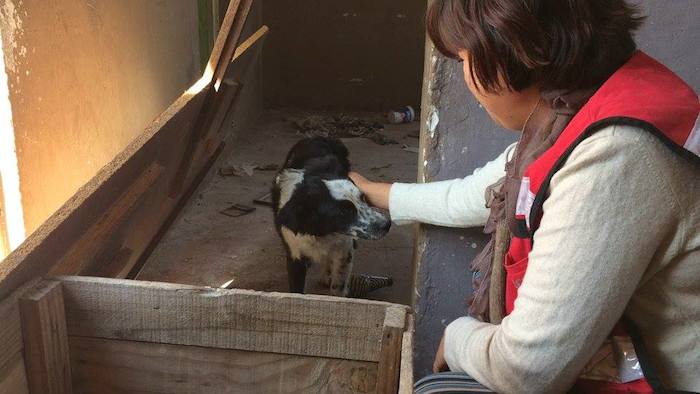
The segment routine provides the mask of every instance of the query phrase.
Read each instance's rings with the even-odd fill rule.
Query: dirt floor
[[[275,171],[264,167],[282,164],[287,152],[303,135],[296,129],[292,120],[315,114],[304,112],[270,110],[265,112],[252,128],[232,137],[229,144],[234,145],[229,154],[211,170],[217,173],[207,179],[163,238],[138,275],[138,280],[150,280],[220,287],[224,286],[267,291],[287,291],[286,267],[284,250],[273,225],[272,213],[270,207],[253,204],[253,200],[269,192]],[[353,169],[374,180],[413,182],[416,176],[418,135],[419,125],[415,123],[386,126],[380,133],[398,143],[382,145],[362,137],[342,139],[349,150]],[[395,285],[370,293],[367,298],[410,304],[413,273],[412,266],[414,226],[393,226],[389,234],[380,241],[360,241],[356,252],[354,272],[392,277]],[[257,207],[255,211],[244,216],[232,217],[220,212],[234,204]],[[327,294],[328,290],[317,285],[318,269],[312,268],[307,279],[307,293]],[[362,118],[380,118],[365,114]]]

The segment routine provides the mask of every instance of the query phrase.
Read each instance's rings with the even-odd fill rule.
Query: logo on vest
[[[523,216],[526,221],[527,227],[530,228],[530,224],[529,219],[531,209],[535,198],[535,194],[530,191],[530,177],[523,177],[521,181],[518,197],[516,205],[516,217]]]

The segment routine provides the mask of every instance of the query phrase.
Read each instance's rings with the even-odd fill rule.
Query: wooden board
[[[24,394],[28,394],[29,390],[23,358],[19,355],[14,361],[5,368],[5,370],[0,373],[0,393]]]
[[[51,275],[66,275],[83,271],[87,265],[95,259],[100,248],[130,214],[158,179],[164,169],[159,163],[153,163],[143,172],[134,181],[102,215],[99,219],[86,230],[86,234],[71,246],[69,250],[60,259],[50,272]]]
[[[401,346],[406,323],[406,309],[395,307],[391,307],[386,310],[383,326],[380,352],[379,357],[377,391],[379,393],[396,393],[398,389],[400,364],[401,358]]]
[[[403,394],[409,394],[413,393],[414,378],[413,373],[413,347],[414,325],[414,319],[413,315],[408,315],[407,320],[406,329],[403,335],[401,350],[401,358],[398,393]]]
[[[25,350],[24,355],[30,394],[72,394],[72,385],[64,309],[63,298],[60,283],[55,281],[42,281],[26,295],[20,298],[19,302],[22,325],[22,333]]]
[[[21,320],[19,310],[18,298],[39,281],[35,280],[21,287],[11,295],[0,302],[0,343],[2,347],[0,353],[0,393],[28,393],[28,387],[24,362],[23,349],[23,343],[21,327]]]
[[[388,309],[406,312],[408,308],[383,302],[322,296],[219,289],[163,283],[80,277],[61,277],[64,294],[69,335],[199,346],[368,361],[379,361],[385,317]]]
[[[178,345],[112,340],[78,337],[70,337],[70,344],[75,393],[82,393],[247,393],[372,393],[376,384],[377,363],[368,362],[274,354]]]
[[[181,193],[186,184],[184,181],[190,173],[195,163],[196,152],[201,148],[201,140],[205,139],[218,108],[230,105],[222,102],[220,86],[227,71],[239,42],[246,20],[251,9],[253,0],[234,0],[230,4],[223,22],[221,31],[216,40],[205,75],[211,77],[212,88],[206,94],[204,98],[203,109],[198,115],[193,127],[189,130],[187,140],[181,153],[174,176],[171,181],[168,196],[173,197]]]

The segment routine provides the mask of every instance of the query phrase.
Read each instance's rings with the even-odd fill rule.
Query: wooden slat
[[[394,393],[398,392],[399,374],[401,355],[401,346],[406,323],[406,308],[392,307],[386,309],[379,357],[377,393]]]
[[[29,390],[31,394],[72,394],[72,385],[67,335],[63,299],[60,282],[52,281],[42,281],[29,293],[21,298],[19,302],[25,351],[24,354]]]
[[[26,376],[26,372],[23,357],[19,354],[12,363],[8,364],[0,374],[0,393],[25,394],[29,393],[29,389]]]
[[[220,62],[226,46],[229,41],[228,36],[231,31],[240,8],[241,4],[241,0],[231,0],[230,2],[215,40],[213,48],[209,58],[208,65],[209,78],[213,80],[214,73]]]
[[[413,393],[414,378],[413,373],[413,348],[414,326],[414,316],[409,314],[407,317],[406,329],[403,335],[401,350],[401,359],[399,381],[399,388],[398,392],[401,394],[409,394]]]
[[[75,393],[314,393],[372,393],[376,384],[376,363],[369,362],[252,352],[191,346],[124,341],[77,337],[70,337],[71,356],[74,375]]]
[[[25,284],[12,294],[0,302],[0,393],[23,393],[28,392],[28,388],[24,363],[23,350],[23,343],[18,299],[23,294],[34,286],[39,280],[34,280]]]
[[[202,136],[210,135],[218,133],[221,129],[224,121],[239,94],[240,94],[242,86],[241,84],[227,84],[225,83],[221,85],[219,94],[217,96],[219,102],[217,103],[215,112],[209,123],[205,126],[208,128],[208,132],[202,134]]]
[[[378,361],[386,308],[405,311],[406,307],[382,302],[321,296],[218,289],[162,283],[79,277],[62,277],[69,335],[188,345],[368,361]]]
[[[170,184],[168,195],[173,198],[181,193],[188,175],[195,161],[196,153],[200,149],[201,140],[204,140],[218,109],[222,104],[228,106],[229,103],[221,103],[221,96],[218,91],[229,66],[232,57],[239,42],[242,31],[252,6],[253,0],[234,0],[229,6],[221,29],[218,34],[209,64],[212,69],[212,87],[205,96],[202,110],[198,115],[193,127],[189,130],[189,136],[181,155],[175,174]]]
[[[142,173],[134,181],[94,224],[87,229],[84,235],[74,243],[66,254],[61,258],[56,266],[50,271],[50,275],[66,275],[83,272],[85,268],[98,254],[105,244],[105,240],[113,234],[115,230],[126,220],[137,204],[150,189],[164,170],[163,166],[153,163]]]
[[[225,31],[221,29],[217,37],[217,43],[222,36],[225,43],[220,57],[214,69],[213,85],[216,91],[223,80],[227,72],[236,49],[239,45],[240,38],[252,6],[254,0],[239,0],[240,4],[237,8],[237,12],[233,16],[234,20],[230,29]]]
[[[258,29],[258,30],[245,40],[236,48],[234,53],[231,59],[231,63],[233,63],[240,59],[244,54],[252,52],[251,49],[255,47],[260,48],[264,39],[269,32],[269,26],[264,25]]]

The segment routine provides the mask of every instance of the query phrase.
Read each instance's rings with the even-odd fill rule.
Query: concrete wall
[[[431,107],[439,121],[433,133],[426,129],[422,138],[425,151],[420,170],[421,180],[434,181],[464,176],[494,157],[516,138],[515,134],[498,128],[468,93],[462,79],[461,64],[440,57],[429,49],[424,87],[424,112]],[[429,373],[437,345],[445,326],[455,318],[466,314],[467,307],[466,300],[471,292],[468,265],[487,240],[478,229],[454,230],[424,226],[419,231],[416,304],[417,319],[415,373],[419,377]],[[696,50],[700,37],[700,25],[696,22],[700,11],[700,3],[696,0],[646,0],[639,2],[650,17],[637,39],[640,47],[663,62],[679,74],[698,91],[700,87],[700,53]]]
[[[271,33],[267,40],[264,57],[265,101],[267,106],[380,111],[405,105],[417,105],[420,100],[420,82],[422,74],[425,0],[384,1],[370,0],[341,1],[267,0],[264,6],[264,23],[270,26]]]
[[[5,64],[8,76],[25,223],[27,234],[36,228],[100,168],[114,157],[160,113],[199,77],[197,7],[195,0],[142,1],[135,0],[0,0],[0,9]]]

